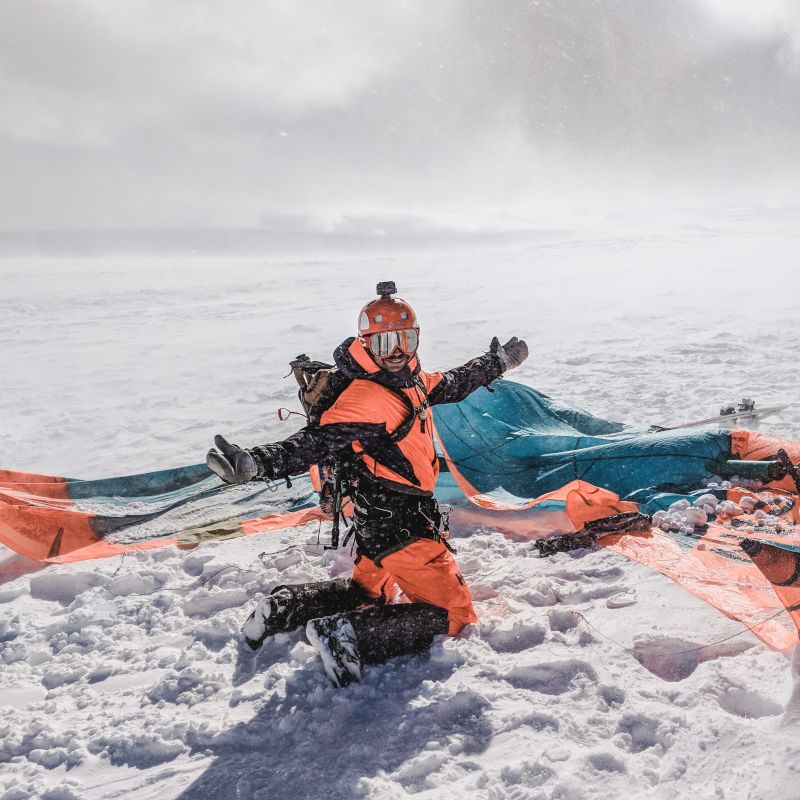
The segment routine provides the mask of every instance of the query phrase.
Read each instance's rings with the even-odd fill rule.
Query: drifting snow
[[[434,798],[599,800],[609,798],[780,800],[797,794],[799,704],[787,659],[663,577],[608,551],[591,549],[540,559],[530,545],[479,528],[455,531],[459,565],[474,594],[481,620],[456,639],[438,638],[429,654],[364,669],[362,683],[334,690],[302,631],[274,636],[255,654],[240,643],[239,629],[252,608],[276,585],[347,574],[350,554],[324,552],[316,524],[289,531],[73,565],[46,567],[7,553],[0,588],[0,785],[7,800],[96,800],[100,798]],[[351,329],[358,309],[378,280],[394,278],[423,321],[422,358],[428,368],[453,366],[484,350],[492,335],[526,337],[533,355],[516,377],[604,416],[643,424],[707,416],[721,398],[751,395],[763,403],[793,399],[797,392],[795,337],[797,287],[795,231],[742,223],[637,235],[486,246],[484,250],[345,258],[318,262],[250,260],[173,262],[75,261],[0,262],[0,366],[9,383],[0,397],[0,462],[3,466],[86,478],[198,462],[218,431],[245,445],[288,435],[273,411],[295,403],[284,364],[301,350],[323,358]],[[737,512],[709,494],[660,516],[660,524],[693,529],[714,514]],[[769,433],[800,439],[800,423],[790,409],[759,426]],[[769,293],[769,321],[750,312],[753,293]]]

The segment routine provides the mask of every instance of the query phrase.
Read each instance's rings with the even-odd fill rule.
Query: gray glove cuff
[[[526,360],[529,354],[527,345],[523,340],[513,337],[503,345],[501,345],[498,338],[494,337],[490,346],[490,352],[498,358],[503,371],[504,372],[514,368],[518,366]]]
[[[509,358],[504,349],[500,348],[494,355],[498,360],[501,372],[503,373],[517,365]]]

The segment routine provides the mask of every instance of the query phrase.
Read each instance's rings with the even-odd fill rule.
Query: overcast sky
[[[344,214],[513,215],[536,222],[593,209],[679,207],[708,204],[797,205],[800,185],[800,2],[796,0],[434,0],[383,1],[233,0],[0,0],[0,230],[132,226],[256,226],[273,214],[298,214],[331,226]]]

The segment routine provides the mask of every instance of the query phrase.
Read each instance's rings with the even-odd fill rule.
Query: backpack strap
[[[298,395],[310,424],[319,425],[322,416],[336,401],[352,381],[336,367],[327,363],[310,359],[306,354],[300,354],[289,364],[299,387]],[[400,388],[389,386],[377,380],[377,375],[372,374],[364,377],[373,381],[399,398],[409,412],[403,421],[390,435],[391,442],[395,443],[403,439],[411,432],[415,420],[418,416],[421,421],[421,428],[424,433],[430,405],[425,384],[417,374],[414,379],[413,387],[421,391],[424,399],[418,407]]]
[[[379,384],[396,396],[403,402],[407,409],[408,413],[403,422],[390,434],[390,438],[393,443],[397,443],[406,437],[411,431],[417,417],[420,417],[422,431],[424,432],[427,418],[429,405],[427,392],[423,382],[417,376],[413,385],[422,390],[424,399],[419,406],[415,406],[412,400],[404,393],[398,389]]]

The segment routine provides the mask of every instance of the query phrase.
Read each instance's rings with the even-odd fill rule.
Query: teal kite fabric
[[[437,429],[450,460],[478,493],[505,492],[517,498],[530,499],[555,491],[576,479],[613,492],[624,499],[633,494],[642,505],[661,492],[681,493],[696,490],[713,475],[709,464],[730,458],[731,438],[729,431],[713,428],[652,432],[630,429],[620,423],[604,420],[552,399],[529,387],[503,379],[493,384],[493,391],[481,389],[457,405],[437,407],[435,417]]]

